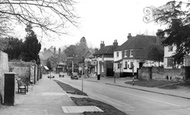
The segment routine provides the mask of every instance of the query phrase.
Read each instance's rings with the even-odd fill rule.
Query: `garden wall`
[[[15,61],[13,62],[9,62],[9,67],[11,72],[15,72],[17,77],[21,78],[22,79],[27,80],[29,82],[35,83],[36,81],[37,74],[36,71],[36,64],[35,64],[31,62]]]
[[[144,67],[138,70],[138,78],[140,79],[151,80],[149,79],[160,80],[183,80],[185,77],[185,70],[184,68],[178,69],[167,69],[156,67]]]
[[[0,99],[4,97],[4,73],[9,71],[8,62],[8,55],[5,53],[1,51],[0,52]],[[2,101],[4,100],[3,98]]]

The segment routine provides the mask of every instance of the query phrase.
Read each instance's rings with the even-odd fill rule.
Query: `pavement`
[[[29,90],[27,94],[15,94],[15,102],[14,106],[12,106],[0,105],[0,115],[84,115],[80,113],[65,113],[62,108],[62,106],[66,106],[68,107],[72,106],[76,106],[76,105],[70,98],[64,90],[62,90],[60,86],[55,82],[51,79],[47,78],[47,75],[43,75],[42,79],[39,80],[35,85],[31,86],[29,86]]]
[[[88,77],[90,78],[85,78],[83,79],[89,81],[93,82],[102,83],[109,85],[120,87],[128,88],[138,90],[154,93],[165,95],[167,95],[177,97],[188,99],[190,99],[190,89],[185,88],[181,89],[168,89],[152,88],[139,86],[127,84],[124,82],[131,81],[132,81],[132,78],[128,77],[122,78],[104,77],[101,77],[98,81],[96,77]]]
[[[15,105],[13,106],[0,105],[0,115],[84,115],[80,113],[65,113],[62,108],[64,106],[68,107],[72,106],[74,107],[78,106],[69,98],[73,95],[67,93],[63,90],[61,88],[58,84],[51,79],[47,78],[48,75],[43,75],[42,79],[41,79],[34,85],[29,87],[29,92],[26,94],[15,94]],[[134,85],[125,84],[125,82],[130,81],[133,79],[131,78],[119,78],[101,77],[98,81],[96,77],[91,77],[89,78],[84,78],[84,80],[92,82],[101,83],[118,87],[129,88],[148,92],[161,94],[166,95],[183,98],[188,99],[190,99],[190,90],[188,89],[173,90],[165,89],[154,88],[142,87]],[[55,75],[56,79],[59,79],[57,75],[59,74]]]

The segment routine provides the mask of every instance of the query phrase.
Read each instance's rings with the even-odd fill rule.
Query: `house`
[[[174,64],[174,58],[171,56],[175,55],[176,51],[176,49],[177,49],[175,45],[171,45],[169,46],[165,46],[164,49],[164,68],[166,69],[181,68],[181,66],[190,66],[190,56],[188,55],[187,54],[184,58],[183,64]]]
[[[95,59],[96,60],[95,71],[98,75],[105,76],[112,76],[114,75],[113,68],[113,63],[114,59],[113,56],[114,56],[113,54],[114,50],[118,47],[118,43],[116,39],[113,43],[113,45],[111,45],[105,46],[104,42],[102,41],[100,45],[100,49],[94,53]]]
[[[39,54],[42,66],[45,66],[47,64],[47,60],[49,60],[54,71],[58,72],[63,71],[64,71],[63,62],[65,66],[66,58],[66,57],[63,51],[62,53],[60,48],[59,47],[58,52],[55,47],[52,46],[48,49],[44,48],[43,52],[40,52]],[[60,70],[57,70],[58,69]]]
[[[128,76],[134,74],[136,74],[138,70],[138,68],[140,68],[146,63],[144,62],[148,62],[148,50],[149,52],[148,46],[151,44],[156,43],[158,42],[158,38],[156,36],[142,35],[137,35],[134,37],[129,34],[128,36],[128,40],[125,42],[119,47],[114,51],[114,72],[120,74],[120,76]]]

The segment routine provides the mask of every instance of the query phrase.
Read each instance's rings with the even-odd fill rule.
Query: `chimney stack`
[[[54,56],[56,53],[56,47],[54,47]]]
[[[100,48],[101,49],[105,46],[104,41],[101,41]]]
[[[95,50],[95,54],[98,50],[98,48],[93,49]]]
[[[48,49],[44,48],[44,52]]]
[[[61,54],[61,48],[59,48],[59,57]]]
[[[114,50],[118,47],[118,43],[117,40],[114,40],[113,45],[113,50]]]
[[[130,34],[129,32],[127,37],[129,41],[130,38],[132,38],[131,32]]]

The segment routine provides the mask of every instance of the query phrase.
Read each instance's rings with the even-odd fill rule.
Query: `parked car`
[[[71,79],[76,79],[77,81],[78,77],[78,73],[76,72],[72,72]]]
[[[59,75],[59,77],[64,77],[64,73],[62,72],[60,72]]]

